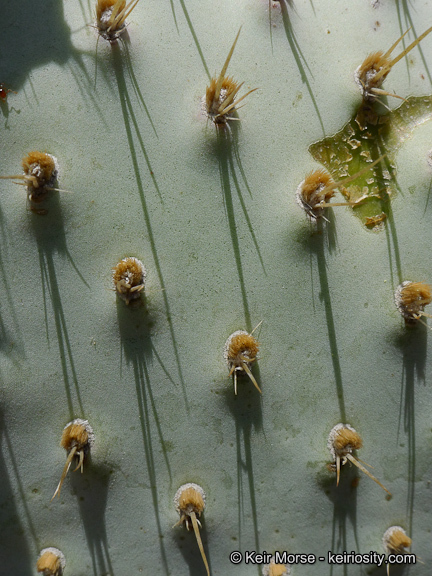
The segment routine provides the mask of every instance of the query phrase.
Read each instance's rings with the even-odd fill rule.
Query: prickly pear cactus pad
[[[404,281],[432,283],[429,249],[432,244],[432,55],[432,32],[400,59],[385,78],[382,95],[359,117],[362,96],[353,74],[370,53],[388,50],[409,29],[391,54],[395,58],[432,25],[431,0],[404,1],[297,2],[293,0],[141,1],[115,5],[115,32],[105,20],[105,37],[97,35],[95,0],[35,1],[3,2],[0,47],[0,177],[0,201],[0,476],[1,574],[36,576],[39,552],[53,546],[65,556],[64,576],[205,575],[206,570],[196,537],[179,519],[173,499],[180,485],[197,483],[206,494],[199,533],[212,576],[261,574],[263,565],[246,562],[246,552],[314,554],[315,565],[291,565],[291,576],[386,575],[386,565],[328,564],[328,552],[384,553],[382,535],[391,526],[401,526],[423,564],[390,567],[390,576],[430,574],[432,444],[431,325],[427,315],[408,327],[394,304],[394,291]],[[336,188],[330,203],[351,205],[322,208],[323,217],[313,222],[294,200],[298,184],[313,170],[326,169],[335,183],[365,168],[382,155],[383,159],[356,179]],[[56,157],[59,171],[42,202],[32,205],[21,162],[33,150]],[[339,423],[351,426],[361,438],[353,455],[381,485],[341,458],[339,486],[327,439],[332,428]],[[224,353],[224,342],[237,330],[252,334],[259,344],[258,356],[244,360],[259,389],[245,371],[237,371],[237,396]],[[206,114],[205,88],[221,75],[243,84],[236,93],[238,108],[225,101],[228,120],[218,125]],[[72,454],[60,445],[64,426],[77,419],[88,422],[94,435],[91,445]],[[147,272],[137,284],[122,276],[121,287],[134,295],[122,300],[114,289],[113,268],[126,257],[140,260]],[[238,565],[229,560],[234,550],[241,553]],[[50,501],[62,478],[61,494]],[[240,29],[228,66],[224,67]]]

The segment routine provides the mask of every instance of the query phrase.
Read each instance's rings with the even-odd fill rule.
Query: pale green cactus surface
[[[431,335],[427,326],[406,327],[392,300],[395,289],[404,280],[432,282],[432,266],[428,250],[432,243],[432,169],[427,155],[432,147],[432,33],[395,65],[383,87],[407,99],[382,98],[387,107],[408,110],[398,126],[385,106],[375,104],[386,120],[371,129],[368,147],[356,149],[352,165],[359,169],[360,150],[379,149],[388,172],[382,190],[373,173],[362,175],[362,186],[376,186],[378,213],[344,206],[325,210],[327,221],[311,222],[295,201],[295,190],[308,172],[326,165],[337,179],[340,161],[353,171],[332,137],[354,119],[362,97],[352,74],[371,51],[386,50],[410,27],[393,54],[397,55],[432,24],[431,0],[268,1],[264,0],[141,0],[128,18],[128,28],[117,45],[96,36],[93,0],[15,0],[1,4],[0,82],[12,90],[1,104],[0,176],[21,174],[21,159],[32,150],[52,153],[59,161],[58,192],[51,192],[44,204],[46,216],[30,211],[24,186],[0,179],[0,405],[0,574],[35,576],[39,550],[53,545],[66,555],[65,576],[205,575],[205,568],[193,533],[180,526],[172,498],[179,486],[190,481],[203,487],[207,497],[201,533],[212,576],[261,574],[262,565],[230,562],[231,551],[310,553],[318,558],[314,565],[292,565],[292,576],[386,575],[385,565],[328,565],[327,552],[383,552],[381,537],[389,525],[401,525],[413,540],[410,551],[422,558],[413,566],[390,568],[390,576],[431,574],[432,386]],[[238,120],[219,130],[204,115],[201,101],[211,77],[219,74],[240,26],[241,32],[227,72],[244,85],[238,96],[257,87],[239,106]],[[393,497],[347,462],[337,488],[326,437],[337,422],[349,423],[361,434],[364,444],[357,457],[365,460]],[[234,330],[251,330],[262,321],[255,334],[260,343],[259,359],[252,368],[263,395],[245,378],[239,378],[237,397],[223,357],[224,342]],[[59,444],[63,428],[73,418],[87,418],[94,430],[95,442],[82,474],[70,468],[59,497],[51,501],[68,455]],[[136,256],[147,266],[147,284],[140,304],[127,306],[113,291],[112,267],[125,256]],[[379,228],[366,227],[364,218],[384,211],[387,217]],[[380,124],[394,131],[381,138]]]

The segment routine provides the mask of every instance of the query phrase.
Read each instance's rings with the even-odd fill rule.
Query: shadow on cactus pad
[[[400,107],[379,116],[371,104],[363,103],[351,120],[337,133],[311,145],[309,150],[313,157],[328,169],[335,181],[339,181],[358,172],[383,155],[387,155],[383,161],[351,183],[346,188],[341,186],[340,191],[349,202],[355,202],[363,196],[367,196],[366,200],[352,207],[355,214],[368,229],[379,230],[384,228],[385,222],[391,211],[391,202],[398,190],[397,175],[395,164],[395,157],[402,143],[413,134],[414,129],[432,118],[432,96],[409,97]]]

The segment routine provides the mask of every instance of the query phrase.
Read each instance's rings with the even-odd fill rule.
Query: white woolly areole
[[[129,304],[131,301],[140,299],[142,293],[145,288],[145,282],[147,273],[142,261],[134,257],[126,257],[119,262],[112,270],[112,275],[114,284],[114,288],[119,297]]]
[[[250,334],[246,331],[242,330],[238,330],[230,335],[226,341],[224,347],[223,353],[224,359],[227,363],[230,368],[231,366],[231,361],[229,358],[229,349],[231,345],[233,338],[239,335],[248,335]]]
[[[305,184],[305,178],[298,186],[296,190],[295,197],[296,195],[296,201],[300,208],[306,212],[306,213],[311,219],[316,220],[321,216],[323,209],[318,207],[318,205],[315,207],[310,206],[304,199],[303,188]],[[325,184],[321,184],[316,190],[319,192],[325,188]]]
[[[57,557],[60,561],[60,563],[62,571],[65,569],[66,563],[65,557],[63,553],[58,549],[55,547],[49,547],[42,549],[38,557],[39,560],[45,553],[51,553]]]
[[[223,123],[226,123],[227,120],[231,120],[233,118],[228,115],[221,115],[217,112],[213,113],[212,111],[208,109],[207,104],[207,100],[205,93],[201,100],[201,107],[203,112],[209,119],[213,121],[217,117],[222,119]],[[226,88],[221,88],[219,98],[217,102],[217,107],[219,107],[224,101],[226,97],[228,92]],[[231,112],[235,111],[235,106],[231,111]],[[211,104],[214,105],[214,100]],[[232,103],[236,102],[234,99]]]
[[[275,556],[272,556],[271,561],[270,563],[263,566],[262,571],[262,575],[265,576],[270,576],[270,570],[271,566],[276,564],[275,561]],[[285,566],[285,570],[282,574],[281,576],[290,576],[291,572],[290,565],[286,564]]]
[[[402,298],[402,292],[405,287],[413,283],[412,281],[403,281],[397,288],[395,292],[394,297],[395,304],[398,310],[403,317],[409,320],[413,321],[413,316],[409,312],[406,307],[403,303]]]
[[[388,554],[391,553],[395,552],[395,550],[390,544],[392,537],[395,533],[401,532],[404,534],[403,535],[407,536],[406,531],[400,526],[391,526],[384,532],[383,536],[382,541],[384,548]]]
[[[99,35],[110,42],[114,42],[120,38],[121,34],[125,31],[127,25],[125,21],[119,26],[115,28],[114,27],[108,32],[110,18],[112,14],[114,5],[111,7],[107,7],[102,13],[100,19],[95,21],[94,28]]]
[[[135,257],[122,258],[121,262],[128,262],[133,261],[137,265],[140,270],[141,277],[140,280],[140,285],[145,284],[146,276],[147,276],[147,272],[142,261]],[[122,279],[126,281],[130,286],[133,279],[133,273],[127,270],[122,274]],[[115,275],[116,273],[115,268],[112,274]]]
[[[334,461],[336,461],[336,456],[342,457],[348,453],[352,453],[352,449],[348,446],[343,449],[343,453],[340,452],[338,453],[335,448],[335,441],[339,434],[339,430],[348,429],[357,434],[356,430],[348,424],[338,423],[340,424],[335,425],[330,432],[328,437],[327,446],[331,454]]]
[[[174,497],[174,502],[176,510],[181,516],[182,512],[179,503],[182,493],[188,489],[192,488],[198,492],[201,496],[203,500],[204,506],[205,508],[205,504],[206,498],[205,493],[202,487],[194,483],[187,483],[179,487]]]
[[[58,161],[56,157],[50,154],[45,154],[53,160],[54,164],[54,169],[52,173],[51,178],[47,181],[45,185],[50,187],[54,184],[58,177],[59,173],[59,165]],[[24,175],[28,175],[35,176],[38,180],[42,174],[42,170],[40,164],[36,162],[32,168],[29,173],[25,172],[24,171]]]
[[[99,21],[95,23],[97,28],[98,27],[101,29],[106,30],[108,27],[108,23],[112,13],[113,9],[112,7],[107,7],[102,13]]]
[[[372,68],[366,72],[366,80],[364,85],[360,79],[360,71],[362,64],[357,67],[354,73],[354,80],[363,96],[365,100],[371,101],[376,100],[378,96],[376,94],[372,93],[367,89],[374,76],[382,69],[376,70]],[[382,77],[381,85],[385,79]]]
[[[88,421],[83,419],[77,418],[67,424],[64,428],[65,431],[69,426],[70,426],[74,424],[83,426],[88,434],[88,440],[87,447],[90,448],[94,445],[95,436],[92,428]]]
[[[146,279],[147,273],[145,268],[143,262],[135,257],[128,257],[130,258],[123,259],[123,261],[132,260],[140,268],[141,276],[141,284],[144,284]],[[129,280],[131,280],[132,276],[129,272],[127,275]],[[126,276],[125,274],[125,278],[126,280]]]

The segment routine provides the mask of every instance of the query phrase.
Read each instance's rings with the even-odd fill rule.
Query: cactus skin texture
[[[365,139],[370,109],[355,123],[362,98],[353,74],[369,53],[387,49],[410,27],[395,51],[397,55],[431,25],[432,3],[351,1],[338,11],[332,2],[246,0],[211,2],[138,2],[126,19],[127,27],[112,44],[96,34],[94,1],[34,2],[3,2],[0,83],[13,89],[0,104],[0,176],[19,174],[22,158],[34,149],[58,159],[60,192],[51,191],[44,201],[45,215],[29,210],[25,187],[0,179],[0,463],[0,557],[4,574],[35,576],[38,555],[43,548],[56,547],[66,556],[65,575],[205,575],[206,569],[194,535],[178,527],[173,501],[177,487],[194,481],[207,496],[200,533],[211,576],[260,574],[264,566],[229,562],[231,551],[310,553],[327,558],[311,566],[291,565],[291,575],[384,576],[386,567],[328,565],[327,552],[383,553],[382,536],[389,526],[402,526],[424,564],[390,568],[390,576],[427,576],[430,571],[430,515],[432,368],[431,333],[421,322],[406,326],[394,303],[394,290],[406,280],[432,284],[432,269],[427,249],[432,243],[432,172],[427,160],[432,144],[432,33],[392,68],[383,86],[409,101],[387,98],[386,106],[412,111],[378,120]],[[369,185],[376,198],[357,207],[324,208],[326,220],[310,221],[294,200],[296,188],[309,172],[326,168],[335,182],[364,168],[369,158],[359,152],[369,152],[371,160],[387,155],[373,170],[334,194],[333,203],[353,202]],[[202,100],[213,76],[218,76],[241,26],[227,74],[243,85],[238,97],[252,90],[225,127],[215,126],[202,109]],[[338,487],[327,446],[328,432],[340,421],[360,431],[364,446],[358,452],[392,497],[348,462],[342,468]],[[250,368],[262,393],[241,373],[236,396],[222,351],[228,335],[242,329],[250,334],[258,322],[259,355]],[[96,439],[80,473],[76,456],[58,498],[50,501],[68,456],[59,444],[64,425],[78,418],[90,421]],[[130,255],[144,262],[146,273],[145,289],[129,306],[113,290],[112,267]],[[349,123],[360,128],[341,145],[338,135]],[[384,215],[376,226],[366,220]],[[381,116],[389,111],[373,102]]]

